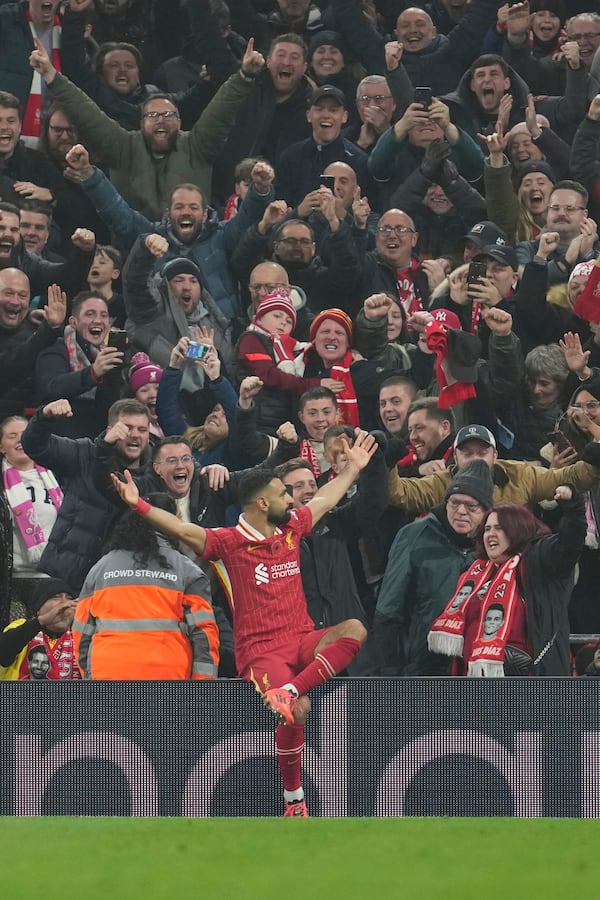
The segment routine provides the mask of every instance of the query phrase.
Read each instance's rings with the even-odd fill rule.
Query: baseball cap
[[[462,427],[457,434],[454,443],[454,449],[458,448],[464,443],[470,440],[477,440],[496,449],[496,440],[490,430],[484,426],[476,424],[472,424]]]
[[[315,90],[309,99],[308,106],[314,105],[322,99],[330,99],[334,101],[339,105],[347,109],[347,101],[344,92],[334,85],[325,84]]]
[[[439,308],[432,311],[433,320],[446,326],[447,328],[460,330],[462,327],[460,320],[456,313],[445,308]]]
[[[518,268],[518,261],[516,252],[512,247],[499,245],[485,245],[478,254],[473,259],[478,260],[484,257],[489,257],[498,262],[504,266],[510,266],[515,272]]]
[[[491,245],[504,245],[508,243],[508,239],[506,233],[490,220],[485,220],[475,224],[465,236],[466,240],[470,241],[480,247]]]

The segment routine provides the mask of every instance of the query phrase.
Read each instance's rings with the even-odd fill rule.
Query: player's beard
[[[288,509],[280,513],[269,511],[267,515],[267,520],[270,524],[279,525],[283,525],[288,523],[290,519],[291,511]]]

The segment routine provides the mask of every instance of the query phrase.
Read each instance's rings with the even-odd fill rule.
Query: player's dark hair
[[[154,526],[146,519],[140,516],[132,510],[127,510],[115,525],[105,547],[106,553],[116,550],[125,550],[132,553],[135,563],[140,566],[147,566],[151,560],[157,560],[163,569],[171,569],[169,561],[161,552],[157,532]],[[154,507],[175,514],[177,509],[176,503],[173,497],[169,494],[161,492],[149,493],[144,499]],[[177,543],[171,536],[161,533],[173,549],[177,549]]]
[[[261,467],[252,470],[242,477],[238,490],[238,499],[243,509],[253,502],[265,489],[275,477],[273,469]]]

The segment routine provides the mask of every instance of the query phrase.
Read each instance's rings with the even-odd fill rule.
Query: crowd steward
[[[278,571],[282,598],[301,607],[281,615],[324,634],[309,650],[328,659],[328,627],[347,645],[327,674],[568,677],[585,634],[593,655],[600,632],[600,238],[600,11],[555,0],[375,3],[359,0],[214,2],[207,0],[120,0],[112,16],[100,0],[14,0],[0,5],[0,679],[250,677],[234,579],[180,535],[232,526],[254,543],[281,549],[280,531],[302,544]],[[268,664],[278,682],[259,687],[283,727],[300,728],[306,716],[308,680]],[[175,536],[129,512],[111,473],[130,478],[144,497],[183,522]],[[301,787],[286,785],[286,800],[305,815]],[[105,608],[132,628],[113,631]],[[291,752],[292,730],[277,745]]]

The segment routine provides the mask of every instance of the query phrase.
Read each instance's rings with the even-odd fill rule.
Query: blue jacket
[[[152,222],[142,214],[132,209],[101,170],[96,169],[93,175],[81,186],[96,208],[101,218],[114,235],[114,241],[127,253],[139,235],[147,233],[157,233],[167,238],[170,245],[169,251],[154,264],[157,272],[169,259],[185,256],[191,258],[199,267],[203,275],[203,283],[225,316],[230,320],[238,311],[236,284],[229,268],[229,257],[246,229],[260,220],[266,207],[275,197],[272,186],[265,195],[260,195],[252,185],[236,216],[227,222],[220,222],[214,210],[209,210],[209,216],[201,232],[191,245],[183,244],[175,238],[170,229],[166,217],[159,222]]]

